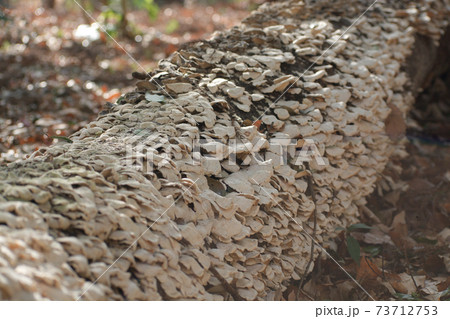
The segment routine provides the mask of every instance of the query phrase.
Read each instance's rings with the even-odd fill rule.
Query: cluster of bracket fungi
[[[277,2],[263,5],[239,26],[215,35],[211,40],[190,44],[159,64],[159,69],[141,77],[134,92],[125,95],[95,120],[67,140],[35,152],[29,159],[0,168],[0,299],[27,300],[175,300],[186,299],[209,300],[272,300],[293,280],[301,279],[311,257],[311,235],[321,245],[327,245],[336,228],[357,222],[359,208],[365,204],[365,197],[372,192],[391,156],[403,152],[402,141],[393,141],[385,132],[385,121],[394,108],[405,116],[414,99],[408,88],[408,77],[402,68],[419,33],[438,41],[447,23],[445,1],[378,2],[352,25],[353,21],[371,4],[364,1]],[[297,161],[296,155],[308,139],[314,141],[323,163]],[[290,141],[281,146],[273,141]]]

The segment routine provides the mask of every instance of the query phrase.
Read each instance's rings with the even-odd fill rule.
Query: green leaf
[[[416,301],[422,301],[426,300],[419,295],[415,293],[410,294],[396,293],[395,292],[394,296],[399,299],[401,300]]]
[[[170,19],[167,24],[166,27],[166,33],[169,34],[173,33],[179,28],[179,24],[178,20],[174,19]]]
[[[355,262],[357,262],[358,266],[360,263],[360,246],[357,240],[353,237],[349,235],[347,238],[347,248],[350,255]]]
[[[362,223],[359,223],[351,225],[346,229],[349,231],[351,231],[359,229],[372,229],[373,227],[367,225]]]
[[[377,246],[366,246],[368,247],[363,247],[364,252],[365,252],[371,255],[371,257],[374,257],[378,255],[381,251],[381,247]]]
[[[125,96],[123,95],[121,96],[117,99],[116,104],[125,104],[124,100]]]
[[[345,228],[338,226],[340,227],[336,227],[335,230],[336,231],[341,231],[345,230]]]
[[[63,136],[51,136],[51,138],[56,139],[62,140],[69,143],[73,143],[73,142],[70,138]]]
[[[412,301],[416,300],[412,295],[400,293],[395,293],[395,297],[396,297],[401,300],[408,300]]]
[[[153,1],[155,0],[134,0],[133,3],[136,8],[146,10],[151,20],[155,20],[157,17],[159,12],[159,8],[157,4]]]
[[[153,1],[148,1],[148,5],[146,7],[148,15],[149,16],[151,20],[156,20],[156,19],[158,16],[159,12],[159,8],[157,4],[153,3]]]
[[[412,238],[418,243],[422,243],[432,245],[436,245],[438,241],[436,240],[431,239],[424,237],[417,236]]]
[[[450,300],[450,287],[448,287],[448,288],[440,293],[440,295],[439,300],[442,301],[446,301]]]

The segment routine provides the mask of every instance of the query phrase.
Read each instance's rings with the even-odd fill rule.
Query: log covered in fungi
[[[311,241],[306,232],[321,245],[326,245],[337,227],[357,222],[359,209],[373,190],[391,156],[403,152],[402,140],[392,140],[386,133],[386,122],[393,109],[404,117],[414,101],[414,66],[406,65],[419,36],[429,39],[430,46],[437,46],[447,25],[448,7],[440,1],[415,1],[378,2],[352,25],[353,21],[372,3],[365,1],[317,1],[307,4],[301,0],[264,4],[239,26],[215,35],[211,40],[190,44],[159,64],[159,69],[139,81],[135,92],[126,94],[104,114],[69,138],[71,143],[60,142],[48,148],[37,151],[28,159],[0,168],[0,299],[9,300],[177,300],[181,299],[214,300],[234,299],[271,300],[292,280],[300,280],[310,259]],[[313,159],[308,166],[296,156],[308,140],[312,140],[325,164],[321,165]]]

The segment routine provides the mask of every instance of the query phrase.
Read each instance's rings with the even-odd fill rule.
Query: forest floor
[[[40,147],[58,142],[54,136],[69,136],[95,118],[106,102],[114,102],[123,93],[133,90],[135,81],[130,74],[142,67],[149,71],[156,67],[157,61],[168,56],[186,42],[209,38],[214,31],[227,29],[237,24],[262,1],[249,1],[228,2],[212,1],[210,6],[199,5],[194,2],[188,8],[174,2],[161,7],[156,21],[150,21],[144,12],[132,11],[128,16],[137,34],[135,38],[119,37],[118,41],[140,64],[133,62],[116,43],[94,29],[78,7],[58,7],[52,10],[43,10],[36,1],[21,1],[18,6],[3,11],[7,17],[0,21],[0,133],[0,166],[25,157]],[[408,156],[393,163],[400,169],[387,170],[385,174],[397,187],[393,188],[380,183],[378,189],[369,199],[367,210],[362,212],[361,222],[371,227],[339,231],[336,241],[329,250],[334,259],[377,300],[450,300],[450,252],[450,128],[448,123],[450,104],[450,73],[448,72],[431,84],[418,99],[411,117],[417,122],[406,130]],[[319,259],[310,275],[302,281],[302,289],[294,281],[287,291],[279,294],[279,300],[365,300],[369,297],[328,257]],[[359,263],[351,258],[347,246],[349,236],[358,240],[361,255]]]
[[[58,6],[52,10],[46,10],[39,6],[40,1],[20,1],[13,7],[3,11],[6,17],[0,20],[0,112],[0,165],[22,158],[44,144],[49,145],[57,141],[51,136],[69,136],[95,118],[105,103],[116,101],[120,95],[134,89],[135,80],[130,76],[133,71],[150,71],[156,67],[159,60],[167,57],[185,43],[210,37],[213,32],[227,29],[239,23],[253,9],[257,7],[258,1],[250,0],[230,3],[215,1],[209,6],[193,3],[187,7],[175,1],[162,6],[156,19],[152,22],[145,11],[130,11],[127,16],[135,37],[119,37],[117,43],[91,25],[94,21],[90,20],[74,2],[72,6]],[[99,11],[92,14],[98,20],[103,19]],[[123,49],[130,53],[134,60],[130,59]]]
[[[381,182],[374,193],[368,198],[367,209],[361,211],[361,222],[372,229],[356,228],[349,232],[341,231],[337,237],[335,249],[330,252],[346,271],[355,278],[375,300],[450,300],[450,217],[450,122],[450,71],[446,73],[432,81],[429,86],[417,99],[416,104],[411,112],[410,120],[404,133],[407,138],[406,149],[407,153],[404,158],[392,160],[394,165],[384,171],[384,177],[390,180],[394,187]],[[368,296],[329,257],[320,259],[302,289],[298,292],[298,283],[294,283],[283,296],[287,301],[298,297],[302,300],[370,300]],[[347,241],[348,236],[356,237],[361,248],[361,258],[359,264],[350,257]]]

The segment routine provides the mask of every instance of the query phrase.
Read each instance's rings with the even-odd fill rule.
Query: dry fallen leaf
[[[437,273],[445,272],[445,266],[443,258],[437,255],[433,254],[434,255],[430,255],[425,259],[423,267],[427,274],[430,273],[439,274]]]
[[[396,291],[401,293],[408,294],[414,293],[416,291],[416,287],[412,278],[409,274],[405,273],[399,274],[385,274],[389,282]],[[418,287],[425,287],[425,280],[426,276],[414,276],[414,279]]]
[[[356,279],[359,281],[372,280],[376,280],[376,278],[381,276],[382,274],[381,270],[378,267],[375,263],[368,258],[364,256],[361,260],[360,264],[357,268],[357,275]]]
[[[437,239],[439,243],[445,245],[449,245],[450,243],[450,228],[448,227],[444,229],[437,235]]]
[[[408,249],[414,247],[416,242],[408,236],[408,229],[405,218],[405,212],[403,211],[395,216],[390,229],[389,234],[396,246],[400,249],[404,249],[404,248]]]
[[[369,232],[365,233],[360,233],[362,232],[357,233],[353,233],[353,236],[357,239],[367,244],[373,245],[377,245],[386,244],[394,245],[393,241],[392,241],[390,236],[382,231],[377,227],[372,227],[372,228]]]

